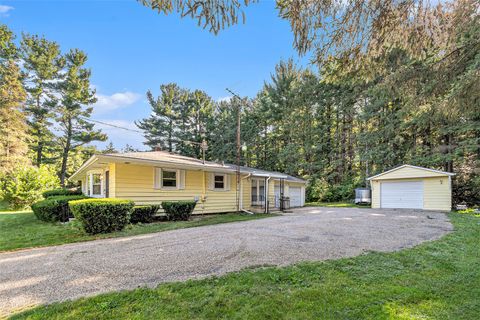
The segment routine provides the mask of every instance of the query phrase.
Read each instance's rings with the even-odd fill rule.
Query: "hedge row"
[[[105,233],[122,230],[129,223],[148,223],[153,221],[154,217],[160,206],[156,205],[134,206],[133,201],[120,199],[103,198],[99,199],[94,199],[81,195],[57,196],[51,196],[55,192],[50,192],[47,199],[38,202],[32,205],[33,210],[38,219],[49,222],[68,221],[70,217],[75,217],[81,223],[84,230],[90,234]],[[168,220],[189,220],[197,202],[192,201],[166,201],[161,204]]]
[[[155,214],[159,210],[160,206],[158,205],[145,205],[141,206],[136,206],[134,207],[130,218],[130,222],[133,223],[148,223],[153,222]]]
[[[73,201],[69,202],[70,209],[73,213],[76,219],[80,221],[85,231],[90,234],[105,233],[122,230],[130,221],[130,216],[134,206],[134,202],[129,200],[102,198],[104,199],[88,199]]]
[[[162,208],[164,209],[167,219],[173,221],[181,220],[185,221],[189,219],[196,205],[196,201],[163,201],[162,204]]]
[[[69,201],[76,200],[85,199],[89,197],[81,195],[73,195],[71,196],[52,196],[44,200],[35,203],[31,206],[32,210],[38,219],[43,221],[50,222],[65,222],[72,218],[73,216],[69,208]]]
[[[42,193],[43,197],[46,199],[56,196],[67,196],[82,195],[82,191],[78,189],[72,189],[74,190],[68,189],[53,189],[55,190],[50,190]]]

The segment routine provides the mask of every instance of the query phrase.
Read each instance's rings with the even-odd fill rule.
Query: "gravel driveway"
[[[427,240],[437,239],[453,229],[444,213],[407,210],[394,210],[339,208],[303,208],[282,216],[264,219],[184,229],[144,235],[95,241],[0,254],[0,315],[34,305],[98,294],[109,291],[156,285],[163,282],[205,277],[239,270],[248,266],[265,265],[286,265],[298,262],[331,259],[358,255],[367,250],[391,251],[413,246]]]

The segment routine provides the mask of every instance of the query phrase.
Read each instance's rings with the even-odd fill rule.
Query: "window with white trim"
[[[91,195],[95,196],[99,196],[102,195],[102,187],[101,174],[99,173],[94,173],[91,175],[92,183],[92,190]]]
[[[162,178],[161,185],[162,187],[171,188],[176,188],[177,186],[177,171],[173,170],[164,170],[166,169],[162,170]]]
[[[104,197],[104,178],[101,170],[94,170],[96,171],[91,171],[87,173],[86,183],[85,190],[87,195],[93,197]]]
[[[221,175],[215,174],[214,177],[214,189],[219,189],[224,190],[225,188],[225,175]]]

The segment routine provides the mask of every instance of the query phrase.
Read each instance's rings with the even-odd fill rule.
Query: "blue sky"
[[[64,51],[73,48],[80,48],[89,55],[88,65],[92,71],[92,83],[96,88],[99,101],[95,105],[93,119],[99,120],[135,129],[133,121],[148,116],[150,109],[144,95],[149,89],[158,94],[160,84],[175,82],[185,88],[205,90],[213,99],[217,100],[230,96],[224,89],[229,87],[241,95],[253,97],[269,79],[277,63],[282,59],[293,58],[302,65],[308,64],[307,58],[298,56],[292,46],[293,38],[288,23],[279,18],[273,1],[265,0],[246,9],[246,24],[240,24],[225,30],[216,36],[197,26],[196,22],[188,18],[181,19],[175,14],[168,16],[158,14],[133,0],[113,1],[0,1],[0,20],[18,35],[23,32],[42,35],[51,40],[57,41]],[[144,148],[141,134],[108,127],[102,127],[117,148],[123,148],[127,143],[139,148]],[[106,144],[98,143],[99,148]]]

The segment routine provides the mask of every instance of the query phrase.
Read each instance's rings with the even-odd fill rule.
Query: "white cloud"
[[[228,102],[234,97],[230,96],[227,96],[218,98],[217,99],[216,101],[219,102]]]
[[[15,8],[7,5],[0,5],[0,16],[8,17],[9,16],[9,12]]]
[[[94,105],[94,114],[100,114],[107,113],[114,110],[133,104],[138,101],[141,97],[141,95],[130,91],[126,91],[124,92],[120,92],[110,95],[96,94],[97,101]]]
[[[97,123],[95,123],[95,127],[108,135],[108,140],[105,142],[95,142],[94,144],[101,149],[103,148],[111,141],[117,149],[121,150],[128,144],[136,148],[141,149],[146,149],[145,145],[143,145],[144,138],[142,134],[143,133],[131,131],[133,130],[138,131],[142,131],[135,125],[136,124],[132,121],[117,119],[98,119],[99,121],[110,124],[116,126],[116,127],[111,126]],[[121,129],[123,128],[129,129],[130,130]]]

